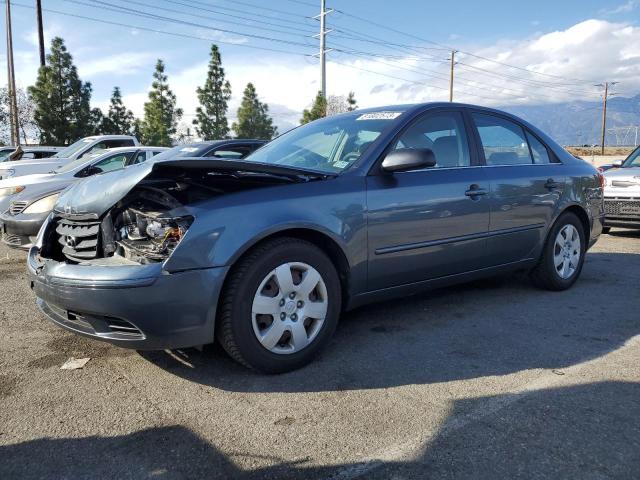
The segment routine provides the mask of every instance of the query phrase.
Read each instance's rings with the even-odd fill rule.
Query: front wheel
[[[332,262],[323,251],[313,244],[303,240],[291,238],[280,238],[263,243],[244,256],[232,270],[224,292],[217,328],[217,337],[222,346],[233,359],[250,368],[267,373],[281,373],[293,370],[307,364],[329,341],[336,327],[341,308],[341,290],[339,276]]]
[[[570,288],[575,282],[579,276],[583,265],[586,248],[585,233],[581,222],[576,215],[570,212],[566,212],[560,216],[551,229],[543,249],[541,258],[537,266],[531,271],[531,278],[535,285],[541,288],[558,291]]]

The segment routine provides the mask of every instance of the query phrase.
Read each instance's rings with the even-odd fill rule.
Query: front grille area
[[[79,221],[62,218],[58,222],[56,231],[59,236],[59,242],[62,246],[62,253],[70,260],[76,262],[80,262],[97,258],[99,245],[100,233],[100,222],[92,220],[88,221],[83,220]]]
[[[615,197],[617,198],[605,199],[604,205],[606,216],[615,217],[638,217],[640,214],[640,198],[628,197]]]
[[[15,216],[23,212],[26,208],[28,204],[28,202],[24,201],[11,201],[9,209],[9,213],[14,216]]]

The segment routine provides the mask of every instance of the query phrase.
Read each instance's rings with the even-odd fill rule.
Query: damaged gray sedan
[[[77,333],[125,347],[140,349],[163,349],[204,345],[217,339],[233,359],[249,367],[269,373],[289,371],[307,363],[331,339],[342,311],[370,302],[516,270],[528,270],[535,285],[552,290],[568,289],[579,277],[587,250],[603,231],[602,177],[593,167],[573,157],[532,125],[500,111],[465,105],[438,103],[363,110],[323,119],[290,131],[242,160],[198,159],[167,160],[88,178],[63,193],[28,256],[30,282],[43,312],[55,323]]]

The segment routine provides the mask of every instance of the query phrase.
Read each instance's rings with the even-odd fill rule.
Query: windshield
[[[274,140],[247,157],[246,161],[310,169],[331,173],[340,173],[355,163],[366,150],[378,137],[382,132],[394,125],[396,120],[404,111],[394,111],[355,113],[327,118],[313,122],[290,131]]]
[[[72,156],[86,146],[94,141],[94,139],[88,138],[83,139],[79,140],[60,151],[56,153],[53,157],[56,158],[68,158]]]
[[[0,162],[2,162],[7,161],[9,156],[14,150],[15,149],[2,149],[4,150],[0,150]]]
[[[90,162],[96,158],[104,154],[104,151],[99,151],[90,155],[86,155],[80,158],[70,162],[57,169],[56,169],[51,173],[60,174],[70,172],[82,167]]]
[[[153,157],[153,161],[190,157],[199,157],[204,155],[210,150],[211,146],[210,144],[196,143],[197,144],[181,145],[177,146],[163,152]]]
[[[629,155],[622,165],[622,167],[640,167],[640,147],[638,147]]]

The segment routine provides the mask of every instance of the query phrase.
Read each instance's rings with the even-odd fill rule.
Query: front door
[[[489,222],[489,183],[483,168],[478,166],[470,144],[462,114],[454,110],[439,110],[420,117],[403,132],[391,148],[431,148],[438,162],[434,168],[391,174],[378,174],[367,177],[368,237],[368,290],[373,290],[412,283],[482,268],[487,265],[486,238]]]

